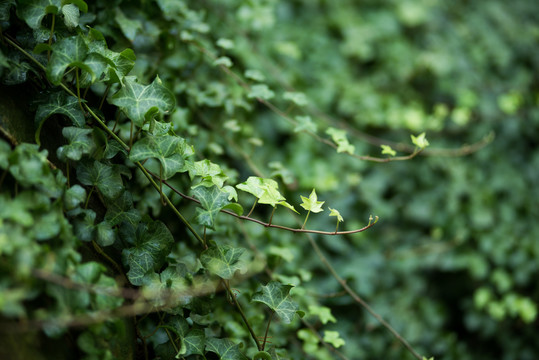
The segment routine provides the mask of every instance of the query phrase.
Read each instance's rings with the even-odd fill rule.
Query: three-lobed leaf
[[[146,160],[150,158],[155,158],[160,162],[161,168],[160,174],[163,179],[168,179],[183,169],[185,163],[184,159],[185,155],[182,151],[182,144],[186,141],[182,138],[170,135],[155,136],[151,135],[147,135],[147,136],[137,141],[131,149],[129,156],[130,160],[134,162]]]
[[[90,67],[86,64],[84,62],[88,53],[88,48],[81,34],[62,39],[52,45],[53,52],[47,65],[47,77],[54,85],[58,85],[62,80],[65,70],[69,67],[77,67],[87,72],[95,80],[95,75]]]
[[[210,338],[206,338],[206,350],[214,353],[218,355],[221,360],[241,360],[248,358],[240,352],[239,345],[235,343],[228,339]]]
[[[322,206],[325,202],[323,201],[318,201],[317,195],[315,191],[315,189],[313,189],[309,197],[300,196],[303,202],[299,205],[302,207],[306,210],[314,213],[318,213],[323,211]]]
[[[290,323],[297,312],[300,317],[305,314],[299,310],[298,304],[293,301],[289,295],[290,289],[294,286],[290,285],[284,285],[276,281],[270,281],[266,286],[261,286],[261,290],[257,292],[253,295],[251,300],[257,302],[264,303],[273,311],[274,311],[281,320],[286,323]]]
[[[245,250],[242,248],[237,248],[227,245],[213,245],[202,253],[200,260],[204,267],[210,272],[224,279],[229,279],[233,277],[236,271],[244,269],[244,264],[240,259]]]
[[[194,189],[193,192],[194,196],[200,201],[202,208],[197,208],[196,223],[212,228],[214,227],[215,218],[222,209],[229,204],[228,198],[229,194],[216,186],[208,187],[201,186]]]

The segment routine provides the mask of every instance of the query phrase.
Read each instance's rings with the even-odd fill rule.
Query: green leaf
[[[381,144],[382,151],[381,152],[382,154],[386,154],[390,156],[395,156],[397,152],[388,145]]]
[[[197,208],[197,213],[196,220],[198,224],[213,228],[215,219],[220,210],[228,204],[229,204],[228,197],[228,193],[220,189],[216,186],[212,186],[211,188],[203,187],[198,187],[192,191],[194,196],[200,201],[202,208]]]
[[[114,166],[105,164],[98,161],[92,162],[82,162],[77,165],[77,177],[82,184],[90,186],[96,186],[97,188],[106,198],[113,199],[120,195],[124,188],[122,179],[120,174]]]
[[[338,348],[344,345],[345,345],[345,341],[341,338],[339,332],[335,331],[326,330],[325,332],[324,330],[324,336],[323,341],[327,343],[332,345],[333,347]]]
[[[428,139],[427,141],[425,132],[423,132],[416,137],[417,136],[412,135],[411,136],[412,143],[418,147],[418,148],[423,149],[430,145],[429,144]]]
[[[126,38],[129,39],[132,43],[135,39],[137,33],[143,29],[143,24],[138,20],[134,20],[127,18],[124,14],[120,9],[120,7],[115,7],[115,19],[121,29]]]
[[[229,279],[234,276],[235,272],[244,268],[244,263],[239,259],[246,249],[241,248],[237,248],[227,245],[216,245],[210,247],[202,253],[200,260],[204,267],[210,272],[224,279]]]
[[[326,323],[331,322],[335,323],[337,321],[335,317],[331,314],[331,309],[325,306],[309,305],[308,310],[309,308],[309,314],[318,316],[322,324],[328,324]]]
[[[240,360],[247,359],[245,355],[243,355],[239,349],[239,345],[233,343],[230,339],[207,338],[206,341],[206,350],[214,353],[218,355],[221,360]]]
[[[86,192],[84,188],[77,184],[71,187],[65,192],[64,197],[64,205],[67,210],[71,210],[77,207],[82,203],[83,203],[86,198]]]
[[[107,204],[107,211],[105,215],[105,220],[114,226],[121,224],[123,222],[127,222],[133,225],[135,225],[141,220],[141,216],[138,210],[133,207],[133,202],[131,192],[124,191],[121,196]]]
[[[196,188],[202,186],[210,187],[214,185],[222,189],[224,183],[228,178],[219,165],[214,163],[207,159],[195,162],[190,161],[186,161],[183,171],[188,171],[192,181],[196,177],[200,177],[202,178],[200,182],[191,188]]]
[[[57,114],[63,115],[69,118],[76,127],[83,127],[85,124],[85,119],[84,114],[81,109],[77,98],[66,94],[64,91],[61,91],[50,94],[38,107],[36,111],[35,119],[34,121],[37,127],[36,133],[35,135],[36,143],[40,144],[40,134],[44,121],[52,115]]]
[[[286,100],[292,101],[295,104],[302,107],[303,106],[305,106],[309,103],[305,94],[300,92],[285,92],[282,97]]]
[[[48,14],[57,14],[58,10],[61,6],[61,0],[23,0],[19,2],[19,6],[17,10],[18,16],[23,19],[27,23],[29,27],[35,30],[39,29],[41,27],[41,23],[44,17]]]
[[[95,79],[95,75],[89,66],[84,63],[88,50],[88,48],[81,34],[60,40],[51,46],[53,50],[49,63],[47,65],[47,77],[54,85],[58,85],[61,81],[65,71],[69,67],[77,67],[89,73]]]
[[[159,136],[147,135],[147,136],[137,141],[133,146],[129,155],[130,160],[134,162],[141,161],[151,158],[159,160],[162,170],[161,176],[164,180],[168,179],[180,171],[184,166],[184,155],[182,152],[182,145],[185,141],[184,139],[179,137],[168,135]]]
[[[185,357],[195,354],[200,355],[204,355],[204,348],[206,341],[205,333],[203,329],[193,328],[188,332],[186,336],[182,338],[182,349],[180,350],[180,354]]]
[[[127,76],[123,78],[123,87],[111,98],[110,103],[121,108],[137,127],[141,127],[147,119],[145,114],[154,112],[156,109],[163,113],[167,113],[173,109],[175,105],[175,99],[173,94],[161,84],[161,80],[157,77],[150,85],[143,85],[138,83],[136,77],[132,76]]]
[[[249,79],[252,80],[256,81],[261,82],[265,80],[265,76],[258,70],[254,69],[249,69],[244,72],[244,76]]]
[[[152,221],[152,222],[139,224],[136,230],[134,242],[134,247],[128,248],[123,250],[122,255],[124,262],[129,268],[127,275],[130,282],[134,285],[141,286],[144,282],[145,276],[159,269],[164,263],[171,249],[174,240],[172,235],[166,226],[161,221]]]
[[[337,144],[337,153],[345,152],[350,154],[354,154],[355,150],[355,146],[351,145],[348,140],[346,136],[346,131],[331,127],[326,130],[327,134],[331,136],[333,141]]]
[[[269,100],[274,97],[274,92],[269,89],[267,85],[263,84],[259,84],[251,86],[251,90],[247,96],[248,99],[256,98],[264,100]]]
[[[261,286],[261,290],[254,294],[251,300],[257,302],[264,303],[273,311],[274,311],[281,320],[286,323],[290,323],[297,312],[300,317],[304,315],[303,311],[299,311],[299,305],[293,301],[289,295],[290,289],[294,286],[290,285],[284,285],[276,281],[272,281],[265,286]]]
[[[333,216],[337,217],[338,221],[339,222],[343,222],[343,218],[338,210],[330,208],[329,207],[330,212],[329,216]]]
[[[62,7],[61,11],[64,16],[64,22],[67,28],[71,30],[75,28],[79,25],[80,12],[78,7],[76,5],[72,4],[67,4]]]
[[[116,237],[116,231],[112,228],[112,224],[106,221],[103,221],[96,226],[97,235],[96,240],[97,244],[104,247],[114,244]]]
[[[313,189],[309,197],[310,198],[303,197],[305,196],[300,196],[303,202],[299,205],[302,207],[306,210],[314,213],[318,213],[323,211],[322,206],[324,203],[324,201],[318,201],[317,199],[317,195],[315,191],[315,189]]]
[[[68,145],[61,146],[57,150],[57,155],[59,159],[65,162],[69,159],[77,161],[81,159],[82,155],[89,154],[95,150],[95,142],[93,141],[92,134],[93,130],[75,127],[64,127],[62,130],[62,134],[68,141]]]
[[[314,133],[318,132],[317,131],[317,126],[312,120],[310,116],[296,116],[295,119],[298,123],[294,129],[294,132],[299,132],[304,131]]]
[[[213,63],[213,65],[218,66],[224,66],[228,68],[232,67],[233,65],[232,61],[229,57],[224,56],[217,58]]]
[[[295,211],[291,205],[285,202],[285,197],[279,192],[278,187],[278,183],[271,179],[262,178],[253,176],[251,176],[244,182],[235,186],[241,190],[247,192],[253,195],[258,198],[258,202],[264,204],[268,204],[274,207],[277,205],[282,205],[286,207],[290,208]]]

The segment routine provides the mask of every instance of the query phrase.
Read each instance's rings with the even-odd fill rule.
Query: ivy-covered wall
[[[531,0],[473,2],[428,0],[340,1],[308,0],[157,0],[121,1],[0,0],[0,357],[8,359],[336,359],[537,359],[539,251],[539,151],[538,24],[539,4]]]

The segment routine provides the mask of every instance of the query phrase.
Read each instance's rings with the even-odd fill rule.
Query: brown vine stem
[[[268,228],[274,228],[292,232],[297,233],[308,233],[324,235],[346,235],[358,233],[365,231],[373,226],[378,222],[379,218],[377,215],[374,220],[367,225],[359,229],[344,231],[334,232],[336,231],[326,231],[314,230],[299,228],[292,228],[271,223],[271,218],[269,222],[265,222],[251,217],[250,216],[240,215],[228,210],[222,209],[221,212],[222,212],[235,217],[239,219],[253,222]],[[200,204],[200,201],[197,199],[188,195],[184,194],[178,190],[170,184],[165,180],[163,180],[163,184],[164,184],[181,197],[187,200]],[[154,177],[158,178],[158,176],[150,171],[145,170]]]
[[[319,247],[311,236],[307,234],[308,240],[322,262],[335,279],[336,279],[346,292],[350,296],[377,320],[381,324],[394,335],[397,340],[411,353],[419,360],[423,359],[421,355],[415,351],[411,345],[387,322],[370,307],[368,303],[363,300],[354,290],[349,287],[344,279],[342,279],[330,263]]]

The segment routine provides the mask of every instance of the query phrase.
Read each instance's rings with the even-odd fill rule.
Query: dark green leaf
[[[28,25],[30,27],[35,30],[40,28],[42,20],[47,14],[57,14],[61,6],[61,0],[23,0],[19,1],[18,14]]]
[[[284,285],[275,281],[271,281],[266,286],[262,286],[260,291],[254,294],[251,301],[260,302],[266,304],[270,309],[274,311],[281,320],[286,323],[290,323],[297,312],[301,316],[303,316],[303,312],[299,311],[299,307],[297,303],[293,302],[289,295],[289,291],[294,286],[288,285]]]
[[[149,135],[135,142],[132,148],[129,155],[130,160],[134,162],[138,161],[142,161],[150,158],[154,158],[158,159],[161,165],[162,173],[160,172],[164,180],[168,179],[174,175],[182,169],[184,165],[184,155],[182,152],[182,144],[186,141],[179,137],[169,135],[157,136]]]
[[[162,222],[156,221],[148,223],[142,223],[137,226],[134,243],[135,246],[124,250],[122,254],[125,262],[129,269],[127,276],[130,281],[133,285],[142,285],[144,282],[144,277],[148,274],[153,272],[161,267],[164,262],[166,257],[170,251],[173,242],[173,238],[167,227]]]
[[[99,245],[105,247],[114,244],[116,237],[116,231],[112,228],[112,224],[106,221],[102,221],[104,222],[99,223],[96,227],[97,234],[96,241]]]
[[[49,62],[47,66],[47,77],[53,84],[58,85],[61,81],[65,71],[69,67],[77,67],[89,73],[94,78],[95,76],[90,67],[84,63],[88,50],[88,48],[82,36],[83,35],[78,35],[59,40],[59,41],[52,45],[53,51]]]
[[[75,127],[65,127],[61,130],[63,135],[68,141],[68,145],[61,146],[57,150],[57,155],[60,160],[65,161],[68,159],[77,161],[81,159],[83,154],[90,154],[95,148],[95,143],[92,138],[92,129],[87,129]]]
[[[229,279],[233,277],[236,271],[244,268],[245,264],[240,259],[245,250],[246,249],[232,247],[228,245],[215,245],[204,251],[201,256],[200,260],[205,268],[210,272],[224,279]]]
[[[82,184],[90,186],[96,186],[97,188],[106,198],[113,199],[119,196],[123,190],[123,184],[121,176],[118,170],[112,165],[105,164],[98,161],[92,162],[82,162],[77,165],[77,177]]]
[[[200,201],[202,208],[197,208],[197,215],[196,220],[198,224],[213,228],[215,219],[221,209],[229,203],[228,198],[228,193],[220,189],[216,186],[212,186],[211,188],[203,187],[197,187],[193,192],[194,196]]]
[[[64,198],[64,205],[67,210],[71,210],[77,207],[86,200],[86,192],[84,188],[79,185],[75,185],[65,191]]]
[[[138,83],[135,77],[131,76],[126,76],[123,80],[123,87],[111,98],[110,103],[120,107],[133,122],[140,128],[146,120],[146,114],[156,108],[162,113],[166,113],[172,110],[175,104],[175,99],[172,93],[162,85],[160,79],[156,78],[151,84],[146,86]]]
[[[239,349],[239,344],[234,344],[230,339],[206,338],[206,350],[215,353],[219,356],[221,360],[242,360],[247,359],[245,355],[243,355]]]
[[[141,216],[138,210],[133,207],[133,202],[131,192],[125,191],[119,197],[107,204],[107,211],[104,219],[114,226],[117,225],[125,221],[135,226],[140,220]]]

